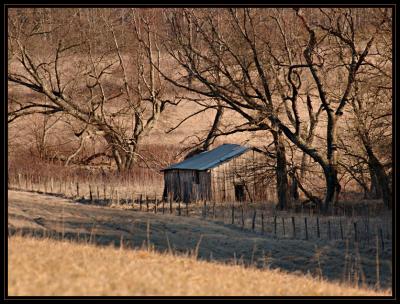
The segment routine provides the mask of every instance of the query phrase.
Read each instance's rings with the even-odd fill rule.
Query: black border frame
[[[381,0],[374,3],[367,1],[356,3],[341,0],[331,1],[324,3],[314,0],[308,0],[296,3],[286,0],[274,1],[270,3],[264,3],[252,0],[248,0],[241,3],[222,1],[209,1],[189,0],[189,2],[173,0],[163,3],[151,1],[136,0],[129,3],[121,3],[107,4],[103,3],[91,4],[80,1],[70,1],[70,3],[48,3],[41,1],[34,4],[24,2],[3,4],[4,28],[4,64],[3,83],[4,87],[3,116],[3,139],[4,149],[2,149],[3,175],[3,212],[4,228],[3,232],[4,242],[3,277],[2,300],[79,300],[193,300],[273,300],[327,300],[342,299],[370,301],[397,301],[396,277],[397,273],[396,252],[396,224],[397,212],[396,203],[393,204],[392,217],[393,232],[392,237],[392,282],[392,296],[379,297],[355,296],[336,297],[332,296],[298,296],[287,296],[275,297],[271,296],[237,297],[190,296],[186,297],[180,296],[123,296],[119,297],[113,296],[88,296],[84,297],[72,296],[8,296],[8,251],[8,227],[7,223],[8,209],[8,157],[8,146],[7,101],[7,81],[6,77],[7,69],[7,16],[8,8],[23,7],[55,7],[59,8],[70,7],[189,7],[213,7],[217,8],[226,7],[308,7],[391,7],[393,14],[393,23],[392,40],[393,46],[392,79],[393,95],[392,99],[394,116],[392,122],[394,141],[392,145],[393,158],[392,177],[393,184],[392,192],[395,203],[397,195],[396,190],[397,181],[396,160],[396,116],[397,112],[396,103],[397,99],[396,76],[397,26],[396,20],[398,7],[395,1]]]

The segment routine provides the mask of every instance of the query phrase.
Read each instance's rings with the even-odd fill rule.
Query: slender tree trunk
[[[303,152],[300,169],[300,178],[302,178],[303,179],[306,175],[306,169],[309,162],[309,157],[310,157],[307,153]],[[306,140],[306,145],[310,147],[313,142],[314,138],[314,134],[316,125],[316,122],[314,122],[310,127],[309,133],[308,136]]]
[[[125,169],[128,170],[132,169],[136,162],[137,158],[136,151],[137,153],[137,145],[130,145],[127,153],[126,154]]]
[[[318,121],[317,116],[310,114],[310,124],[307,137],[306,140],[306,144],[307,146],[311,146],[314,140],[314,135],[315,131]],[[310,156],[307,153],[303,152],[301,161],[300,172],[300,180],[303,181],[303,180],[306,176],[306,171]],[[313,112],[312,111],[311,104],[311,100],[308,100],[310,104],[309,105],[309,111]],[[296,185],[297,186],[298,181],[296,177],[297,176],[293,176],[295,177]]]
[[[112,155],[116,164],[119,173],[120,172],[126,171],[132,169],[137,159],[136,155],[137,149],[137,145],[128,145],[124,147],[121,147],[121,144],[117,144],[115,139],[109,136],[110,137],[106,137],[106,139],[111,147],[112,151]]]
[[[278,203],[277,207],[281,210],[289,208],[288,178],[287,165],[285,148],[282,135],[280,131],[272,131],[273,136],[275,145],[277,162],[276,165],[277,192],[278,196]]]
[[[308,156],[307,154],[303,152],[301,163],[300,170],[300,178],[304,179],[303,178],[305,177],[307,162],[308,164]]]
[[[120,154],[118,150],[113,148],[112,150],[112,154],[115,162],[117,166],[117,168],[119,172],[123,171],[123,164]]]
[[[299,200],[299,191],[298,182],[295,176],[295,172],[293,172],[293,174],[291,176],[290,194],[290,199],[293,201],[291,202],[295,202]]]
[[[214,119],[213,124],[204,142],[203,147],[202,147],[204,151],[207,151],[209,148],[211,144],[211,142],[219,128],[221,123],[221,119],[224,111],[223,112],[223,107],[219,104],[217,108],[217,112]]]
[[[136,162],[137,158],[134,150],[130,150],[126,151],[117,151],[117,153],[120,157],[114,158],[116,162],[117,166],[119,172],[122,172],[131,170]]]

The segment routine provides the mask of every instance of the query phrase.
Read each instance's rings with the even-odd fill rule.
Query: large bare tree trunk
[[[378,199],[382,198],[382,192],[379,183],[379,181],[374,169],[371,165],[372,164],[368,164],[370,176],[371,181],[369,189],[367,189],[367,193],[368,192],[370,197],[374,199]]]
[[[382,198],[385,206],[390,209],[392,208],[392,195],[389,182],[389,179],[385,171],[383,166],[376,156],[375,155],[372,149],[369,145],[365,145],[366,150],[369,158],[371,168],[376,176],[376,178],[379,184],[379,188],[381,192]]]
[[[272,135],[273,135],[276,152],[276,170],[277,190],[278,202],[277,207],[281,210],[287,209],[289,206],[288,180],[287,164],[286,157],[286,153],[283,138],[281,131],[271,131]]]
[[[326,181],[326,192],[323,205],[322,207],[322,211],[326,213],[329,211],[331,207],[337,203],[340,191],[341,191],[341,187],[338,181],[337,175],[337,171],[336,167],[332,166],[328,166],[324,168],[325,179]]]
[[[328,165],[324,168],[324,172],[326,181],[327,188],[323,206],[323,211],[328,212],[332,205],[338,200],[338,196],[340,191],[340,186],[338,182],[337,175],[337,163],[338,159],[337,146],[337,118],[332,115],[332,111],[328,113],[327,138],[327,153]]]

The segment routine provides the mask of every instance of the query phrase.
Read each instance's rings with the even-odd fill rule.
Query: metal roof
[[[233,158],[238,156],[251,149],[250,147],[245,147],[235,144],[223,144],[212,150],[203,152],[193,156],[179,163],[174,164],[162,170],[162,171],[175,169],[190,170],[205,170],[213,168]]]

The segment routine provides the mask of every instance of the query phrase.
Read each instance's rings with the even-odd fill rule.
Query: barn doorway
[[[190,200],[190,196],[191,192],[189,186],[190,188],[190,184],[189,183],[185,181],[183,184],[183,202],[187,204]]]
[[[244,201],[245,197],[245,189],[244,184],[236,184],[234,185],[235,189],[235,199],[238,201]]]

